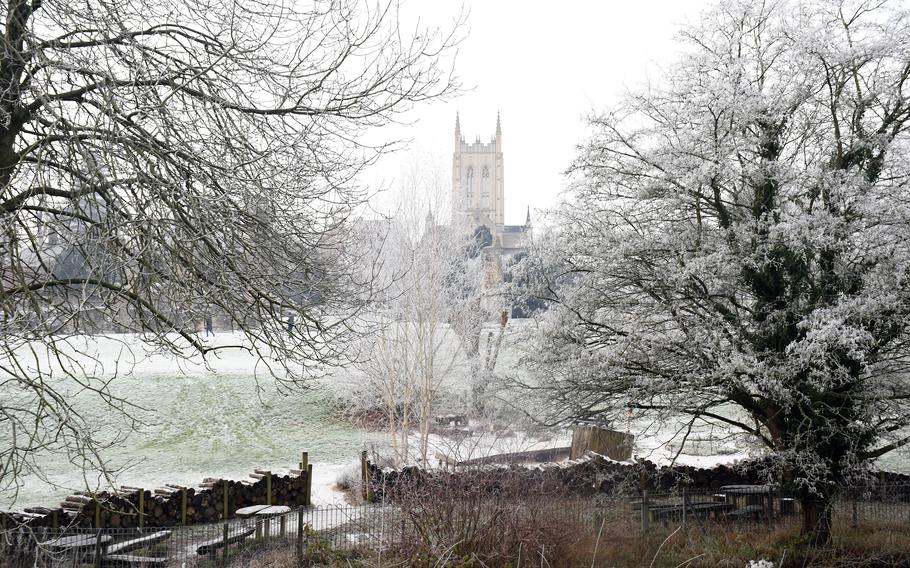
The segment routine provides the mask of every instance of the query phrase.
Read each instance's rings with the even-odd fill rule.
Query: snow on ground
[[[319,504],[337,503],[339,498],[331,489],[341,468],[358,459],[362,449],[384,448],[385,438],[382,434],[359,430],[334,415],[329,392],[317,385],[305,391],[279,392],[273,379],[263,370],[262,363],[242,350],[223,350],[206,365],[198,358],[184,363],[167,354],[154,353],[134,335],[113,335],[93,338],[79,337],[72,339],[90,354],[84,360],[87,365],[94,358],[105,363],[105,369],[94,369],[95,374],[113,375],[113,362],[119,360],[118,377],[111,382],[112,392],[146,408],[132,412],[143,421],[138,431],[133,432],[103,453],[118,471],[114,483],[152,488],[167,483],[196,485],[206,477],[246,478],[256,467],[277,471],[296,466],[302,451],[309,451],[309,461],[314,464],[314,501]],[[65,455],[54,453],[38,457],[50,483],[27,475],[14,506],[53,505],[74,490],[106,488],[104,482],[91,475],[84,479],[80,470]],[[128,431],[126,420],[114,414],[97,396],[73,392],[71,402],[89,419],[102,438],[112,440],[120,433]],[[243,335],[227,332],[203,340],[216,345],[243,343]],[[13,494],[0,494],[0,509],[12,506]],[[61,380],[61,388],[70,388]]]
[[[357,429],[333,414],[330,379],[307,390],[282,394],[263,368],[263,363],[242,349],[225,350],[205,363],[199,358],[181,362],[170,355],[152,352],[137,336],[123,335],[72,338],[93,357],[107,367],[92,372],[113,375],[113,361],[118,361],[118,376],[111,384],[112,391],[146,407],[137,413],[144,424],[105,452],[112,465],[119,470],[114,483],[152,488],[166,483],[197,484],[205,477],[246,478],[256,467],[281,472],[295,466],[304,450],[314,465],[313,499],[316,504],[340,504],[344,499],[333,487],[345,470],[356,469],[362,449],[388,454],[388,434]],[[490,455],[570,445],[571,435],[567,431],[541,435],[505,429],[485,433],[481,424],[471,423],[475,435],[459,438],[430,435],[430,463],[434,465],[437,451],[460,460]],[[63,455],[51,454],[39,457],[49,482],[27,476],[14,506],[54,505],[73,490],[104,488],[103,482],[91,476],[87,477]],[[671,462],[676,451],[666,443],[680,425],[655,430],[651,424],[632,423],[615,426],[636,434],[636,456],[663,464]],[[111,439],[128,428],[95,396],[73,393],[74,403],[103,435]],[[754,454],[741,440],[722,441],[720,450],[679,454],[676,463],[704,467],[746,459]],[[223,332],[203,340],[215,345],[240,344],[245,338],[239,333]],[[909,469],[906,454],[883,458],[881,466],[900,471]],[[518,349],[505,348],[501,357],[504,368],[515,364]],[[14,495],[0,493],[0,508],[11,507]],[[6,433],[0,431],[0,444],[7,443]],[[716,438],[716,431],[696,436]],[[416,434],[410,443],[417,448]],[[12,394],[0,390],[0,397]]]

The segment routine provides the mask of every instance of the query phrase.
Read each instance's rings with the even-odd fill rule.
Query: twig
[[[606,518],[605,515],[602,520],[601,526],[598,532],[597,538],[595,542],[594,550],[592,558],[591,568],[594,568],[595,564],[597,549],[598,551],[599,541],[601,537]]]
[[[539,553],[541,557],[541,568],[543,568],[546,563],[546,567],[551,567],[543,552],[543,546],[539,552]]]
[[[679,531],[681,527],[677,527],[671,534],[667,536],[658,548],[650,565],[650,568],[653,568],[654,564],[659,553],[668,540],[673,536]]]
[[[475,554],[477,553],[472,553],[472,555],[475,560],[480,563],[482,567],[487,568],[489,567]]]
[[[697,555],[687,560],[686,560],[675,567],[676,568],[681,568],[686,565],[690,563],[694,560],[705,555],[707,553],[704,553]]]

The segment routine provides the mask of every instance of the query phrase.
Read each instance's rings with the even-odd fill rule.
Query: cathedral
[[[466,142],[461,132],[460,117],[456,114],[453,162],[452,206],[453,223],[457,225],[463,223],[479,234],[485,236],[486,244],[490,249],[486,254],[502,263],[526,249],[526,239],[530,236],[531,224],[529,208],[525,225],[504,225],[505,198],[504,187],[503,141],[500,118],[497,112],[495,135],[487,142],[482,142],[478,136],[474,142]]]

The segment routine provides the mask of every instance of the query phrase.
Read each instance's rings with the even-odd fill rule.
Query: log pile
[[[295,507],[307,504],[308,496],[307,475],[298,469],[296,474],[276,475],[264,470],[255,470],[248,480],[227,480],[211,478],[205,478],[198,489],[169,485],[141,493],[137,488],[129,488],[113,494],[104,492],[97,496],[98,510],[93,499],[76,514],[75,521],[79,526],[92,526],[132,528],[140,525],[140,497],[142,501],[142,522],[144,526],[166,527],[184,524],[215,522],[232,518],[237,509],[257,504],[285,505]],[[184,493],[186,493],[184,514]]]
[[[96,493],[78,492],[65,498],[57,509],[34,507],[19,513],[7,513],[7,521],[34,526],[68,526],[113,528],[156,527],[169,527],[184,524],[216,522],[233,517],[236,509],[259,504],[284,505],[294,507],[308,505],[310,498],[309,469],[292,469],[288,475],[273,474],[266,470],[257,469],[245,480],[204,479],[198,488],[170,484],[150,490],[124,486],[117,491]],[[225,489],[227,497],[225,509]]]
[[[579,496],[637,494],[643,489],[658,493],[670,492],[682,488],[711,490],[725,485],[746,484],[763,484],[776,481],[763,476],[768,469],[762,462],[739,463],[735,466],[719,465],[713,468],[700,468],[688,466],[659,467],[651,461],[617,462],[592,453],[583,458],[543,465],[531,468],[514,465],[507,467],[486,466],[458,468],[454,471],[426,470],[411,466],[399,470],[379,467],[367,461],[367,472],[372,500],[394,501],[437,488],[489,486],[489,491],[500,493],[506,488],[518,488],[526,496],[532,494],[536,488],[548,492],[559,491]],[[870,498],[886,497],[910,502],[910,475],[891,472],[880,472],[867,493]]]

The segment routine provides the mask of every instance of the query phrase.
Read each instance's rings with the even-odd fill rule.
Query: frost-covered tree
[[[215,310],[245,332],[244,348],[259,354],[278,378],[297,383],[343,350],[342,334],[363,290],[352,278],[345,221],[364,196],[353,180],[387,146],[363,145],[361,136],[421,101],[448,93],[454,86],[446,64],[453,37],[443,32],[399,27],[396,3],[361,0],[287,2],[212,0],[144,1],[9,0],[0,10],[0,312],[0,491],[14,490],[21,473],[35,471],[34,452],[68,452],[76,464],[97,467],[99,457],[89,418],[72,405],[74,392],[95,392],[116,411],[129,411],[129,401],[114,399],[106,388],[117,363],[96,361],[75,334],[110,329],[141,334],[145,345],[180,356],[213,356],[214,349],[193,332]]]
[[[429,435],[434,413],[445,391],[452,396],[477,357],[476,346],[482,324],[489,317],[482,304],[482,262],[476,251],[477,243],[468,227],[448,223],[449,181],[439,168],[427,161],[415,159],[403,177],[388,215],[380,220],[363,223],[364,241],[370,251],[362,255],[379,291],[358,319],[361,349],[355,367],[360,372],[349,378],[352,384],[339,384],[341,398],[358,409],[381,409],[395,458],[401,463],[417,462],[426,465],[430,457]],[[416,431],[416,448],[410,443]]]
[[[773,475],[801,492],[805,530],[823,542],[830,537],[831,503],[839,487],[865,471],[873,460],[910,442],[910,377],[907,373],[910,312],[910,195],[908,164],[910,105],[910,14],[900,3],[869,1],[783,1],[762,3],[728,0],[708,11],[698,25],[684,31],[685,55],[654,85],[628,95],[618,108],[592,118],[593,135],[582,147],[573,169],[578,180],[573,197],[558,213],[561,222],[549,245],[530,259],[549,280],[546,296],[550,305],[528,364],[544,378],[538,382],[554,412],[568,417],[625,419],[628,413],[660,420],[681,419],[681,436],[704,422],[753,435],[774,459]]]

